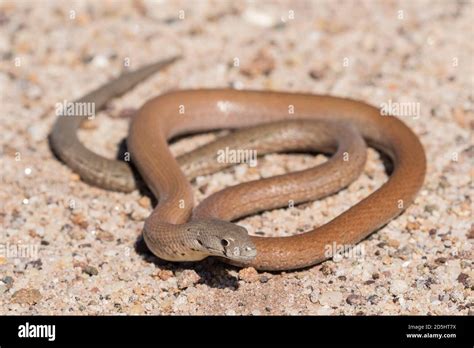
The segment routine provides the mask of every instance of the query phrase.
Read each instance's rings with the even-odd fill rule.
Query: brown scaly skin
[[[337,97],[287,93],[227,90],[223,89],[181,91],[165,94],[149,101],[140,109],[131,126],[128,141],[134,163],[160,202],[145,224],[144,237],[151,250],[158,256],[175,261],[198,260],[210,255],[225,257],[224,261],[234,264],[268,270],[288,270],[312,265],[328,258],[325,249],[328,244],[352,245],[358,242],[399,214],[412,202],[424,179],[426,164],[424,151],[418,139],[408,127],[395,117],[381,116],[378,109],[361,102]],[[226,128],[239,128],[259,125],[281,120],[280,124],[258,126],[257,135],[246,136],[247,129],[216,145],[222,149],[227,141],[241,148],[246,143],[252,149],[259,145],[265,150],[274,146],[277,152],[287,149],[337,150],[336,154],[322,166],[304,171],[234,186],[208,197],[195,211],[190,222],[193,200],[190,186],[179,166],[189,171],[188,178],[201,172],[212,172],[227,165],[216,165],[214,157],[216,146],[210,145],[208,151],[190,153],[177,162],[169,152],[167,141],[175,136],[188,133]],[[365,152],[360,135],[372,146],[388,154],[393,161],[394,170],[388,182],[375,192],[330,222],[316,229],[296,236],[281,238],[249,237],[241,227],[217,220],[232,220],[258,211],[287,205],[290,199],[296,203],[314,199],[336,191],[356,178],[365,160]],[[86,149],[77,139],[76,131],[81,121],[79,117],[59,117],[51,136],[51,144],[60,157],[86,180],[106,188],[127,191],[134,188],[131,172],[124,162],[106,160]],[[119,78],[81,99],[97,102],[97,110],[110,98],[126,90],[161,66],[162,62],[129,73],[128,79]],[[307,143],[309,130],[313,138],[328,136],[322,143]],[[178,113],[179,105],[185,105],[185,116]],[[341,159],[345,151],[351,156],[349,162]],[[296,129],[289,134],[281,131],[286,128]],[[287,113],[291,104],[295,114]],[[284,120],[301,120],[295,124]]]

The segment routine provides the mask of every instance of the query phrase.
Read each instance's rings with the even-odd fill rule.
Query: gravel
[[[473,103],[472,88],[474,42],[465,34],[472,30],[472,3],[452,1],[402,1],[374,3],[370,1],[247,2],[207,1],[167,2],[157,7],[149,0],[122,2],[85,1],[72,4],[54,0],[40,3],[7,0],[0,3],[0,75],[1,105],[0,130],[1,185],[0,196],[0,314],[17,315],[33,314],[86,315],[124,314],[177,315],[358,315],[363,314],[472,315],[472,244],[474,237],[472,218]],[[240,270],[211,259],[196,263],[175,264],[159,260],[147,250],[140,236],[144,221],[156,203],[137,189],[129,194],[110,192],[88,185],[52,154],[47,137],[56,118],[54,104],[77,98],[120,73],[127,57],[133,68],[181,52],[184,58],[110,104],[80,131],[81,141],[99,154],[115,159],[119,145],[126,135],[130,116],[145,100],[169,90],[206,87],[229,87],[329,94],[359,99],[377,106],[390,100],[420,103],[420,117],[403,117],[403,121],[421,138],[428,160],[426,182],[412,205],[405,212],[359,244],[363,254],[349,254],[296,272],[258,272],[253,269]],[[363,174],[349,187],[322,200],[287,209],[275,209],[239,221],[250,233],[266,236],[287,236],[324,224],[378,188],[388,179],[382,161],[376,151],[370,150]],[[212,175],[198,177],[192,184],[196,203],[220,189],[237,183],[307,168],[323,162],[325,157],[306,154],[271,154],[259,159],[256,169],[243,164]],[[177,155],[216,138],[220,131],[179,140],[172,145],[172,152]],[[175,17],[181,8],[187,13],[183,21]],[[24,247],[25,255],[14,255],[12,251]],[[77,12],[74,20],[68,17],[72,8]],[[405,18],[397,18],[401,9]]]

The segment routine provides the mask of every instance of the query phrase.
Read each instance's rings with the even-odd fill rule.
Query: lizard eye
[[[225,247],[227,247],[229,245],[229,241],[226,239],[222,239],[221,241],[221,245]]]

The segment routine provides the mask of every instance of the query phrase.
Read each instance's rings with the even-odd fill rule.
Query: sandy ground
[[[473,127],[473,1],[274,1],[199,1],[4,1],[0,2],[1,177],[0,204],[0,314],[249,314],[253,315],[342,314],[473,314],[472,223]],[[119,74],[125,61],[134,68],[181,51],[185,58],[115,101],[79,134],[89,148],[112,159],[127,130],[128,116],[148,98],[173,88],[229,87],[326,93],[363,100],[377,106],[390,101],[417,103],[421,113],[403,119],[419,136],[429,159],[425,185],[414,203],[405,213],[358,245],[360,251],[301,271],[276,273],[241,270],[210,260],[193,264],[173,264],[156,259],[143,245],[139,238],[144,219],[153,208],[149,198],[136,191],[130,194],[110,192],[87,185],[53,156],[46,140],[55,118],[53,105],[64,100],[71,101]],[[369,159],[363,175],[347,189],[324,200],[292,208],[270,211],[238,222],[253,234],[284,235],[301,232],[329,221],[381,185],[387,179],[379,154],[369,149]],[[320,155],[267,155],[255,170],[243,164],[213,175],[200,177],[193,183],[197,202],[228,185],[308,167],[324,160]],[[209,133],[174,143],[173,150],[177,155],[216,137]]]

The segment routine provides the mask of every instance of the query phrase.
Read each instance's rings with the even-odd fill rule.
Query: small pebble
[[[319,80],[324,76],[324,72],[321,70],[313,69],[309,71],[308,75],[314,80]]]
[[[249,268],[244,268],[239,271],[239,279],[240,279],[248,283],[250,283],[255,282],[259,280],[258,272],[252,267],[247,267]]]
[[[39,290],[35,289],[26,288],[16,291],[12,296],[11,303],[25,304],[32,305],[37,303],[41,300],[42,296]]]
[[[321,270],[322,273],[327,276],[333,273],[334,272],[333,267],[328,263],[326,263],[322,265],[320,270]]]
[[[12,287],[14,282],[14,279],[10,276],[6,276],[0,280],[5,284],[8,289]]]
[[[135,209],[131,212],[130,217],[135,221],[142,221],[149,216],[150,212],[146,209],[142,207],[139,208],[141,209]]]
[[[334,312],[335,311],[331,308],[327,306],[321,306],[317,311],[317,315],[325,316],[326,315],[332,315]]]
[[[71,215],[70,219],[72,223],[84,229],[86,229],[88,226],[88,222],[85,216],[81,213],[76,213],[72,215]]]
[[[376,295],[372,295],[367,298],[369,299],[367,299],[370,304],[375,305],[379,303],[380,299],[380,297]]]
[[[135,304],[130,307],[129,312],[132,315],[136,315],[143,314],[145,310],[144,309],[142,304]]]
[[[111,233],[107,231],[99,230],[96,235],[96,238],[101,241],[105,241],[110,242],[114,240],[114,235]]]
[[[398,248],[400,246],[400,242],[398,240],[390,239],[387,241],[387,245],[391,246],[389,247]]]
[[[334,307],[339,305],[342,301],[343,297],[342,293],[337,291],[327,291],[329,292],[325,292],[320,296],[319,301],[321,305],[326,306]]]
[[[311,293],[309,298],[312,303],[317,303],[319,300],[319,293],[318,291],[314,291]]]
[[[411,222],[411,221],[407,223],[406,228],[410,231],[415,231],[420,229],[420,223],[418,222]]]
[[[365,301],[364,297],[359,295],[354,294],[350,294],[346,299],[346,302],[351,305],[360,305],[364,303],[365,303]]]
[[[439,209],[437,205],[435,204],[428,204],[430,205],[426,205],[424,209],[426,213],[427,212],[430,213],[430,214]]]
[[[271,27],[276,24],[276,19],[274,18],[267,12],[262,11],[250,8],[249,8],[242,14],[242,18],[247,22],[254,25],[261,27],[267,28]]]
[[[155,276],[164,281],[166,281],[172,277],[173,277],[173,272],[169,270],[160,270],[155,274],[157,275]]]
[[[304,278],[305,278],[305,274],[303,272],[299,272],[295,274],[295,278],[300,280]]]
[[[275,66],[275,61],[273,57],[267,52],[263,50],[260,50],[250,63],[246,65],[241,67],[240,73],[248,77],[252,78],[260,75],[264,75],[266,76],[270,74],[274,70]]]
[[[457,281],[462,284],[463,284],[465,288],[468,288],[470,284],[469,279],[469,278],[468,274],[462,273],[461,272],[457,278]]]
[[[89,265],[86,265],[82,268],[82,272],[89,275],[89,276],[93,276],[98,275],[99,272],[98,272],[97,268],[94,267]]]
[[[474,224],[472,224],[470,229],[469,230],[467,234],[467,237],[470,239],[474,239]]]
[[[92,130],[97,128],[98,127],[98,123],[91,119],[86,119],[80,126],[80,128],[86,130]]]
[[[142,207],[145,208],[149,208],[151,206],[151,202],[148,196],[143,196],[138,200],[138,204]]]
[[[382,263],[385,265],[391,265],[392,263],[392,258],[390,256],[386,255],[382,257]]]
[[[207,191],[209,185],[207,183],[199,187],[199,191],[203,194],[205,194]]]
[[[453,118],[458,125],[463,128],[469,127],[468,126],[468,120],[471,119],[472,115],[469,116],[469,112],[464,111],[462,107],[455,107],[452,113]]]
[[[69,179],[72,181],[76,182],[80,181],[80,175],[76,173],[72,173],[69,175]]]
[[[396,279],[392,281],[390,287],[390,292],[395,295],[399,295],[404,293],[408,290],[408,286],[406,282],[402,280],[398,279]]]
[[[107,57],[104,55],[98,55],[94,57],[93,58],[91,63],[96,67],[99,68],[105,68],[110,65],[109,61],[108,57]]]
[[[192,285],[197,284],[200,280],[201,279],[199,275],[193,270],[185,270],[179,274],[177,282],[178,288],[182,290],[192,286]]]

